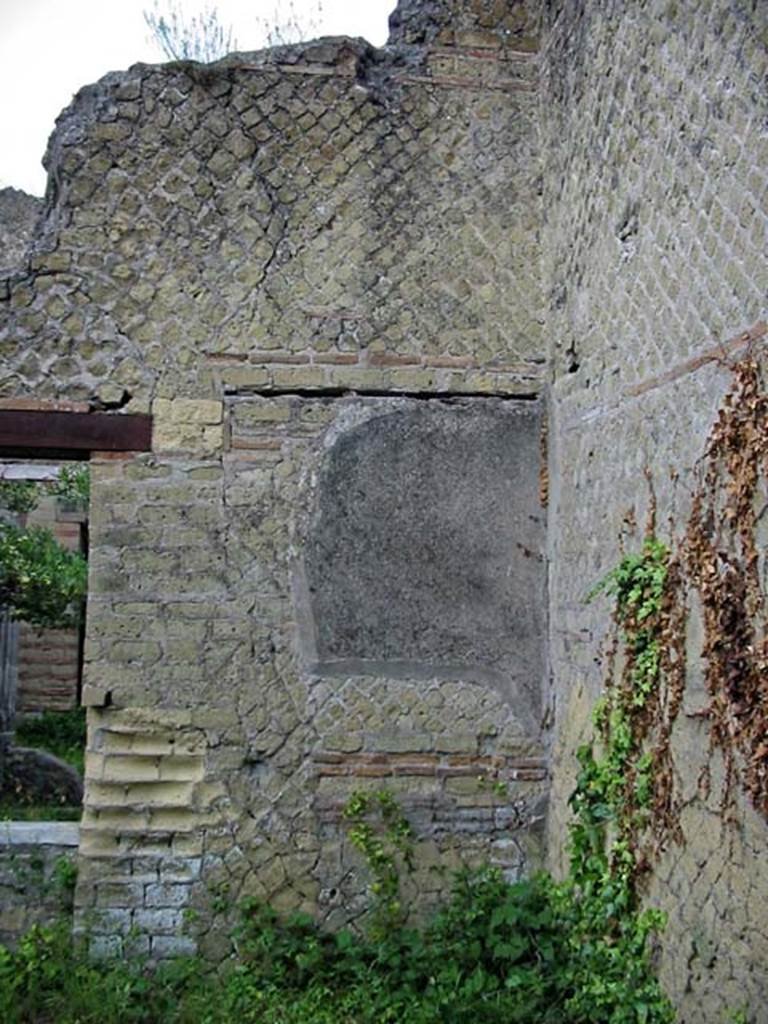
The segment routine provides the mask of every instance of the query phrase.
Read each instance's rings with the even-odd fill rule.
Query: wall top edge
[[[0,823],[0,846],[43,845],[68,846],[75,847],[79,846],[80,828],[79,823],[73,822],[38,822],[6,821]]]

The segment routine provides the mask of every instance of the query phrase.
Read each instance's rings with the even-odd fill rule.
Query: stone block
[[[297,389],[310,388],[319,388],[324,386],[326,381],[325,371],[318,367],[286,366],[282,367],[278,366],[271,369],[271,385],[277,388]]]
[[[202,861],[200,857],[195,858],[171,858],[163,861],[160,868],[160,877],[163,882],[179,882],[192,881],[200,876]]]
[[[133,931],[123,938],[122,949],[122,955],[129,960],[138,960],[142,961],[148,959],[151,946],[150,939],[147,935],[137,934]]]
[[[187,905],[190,895],[190,889],[189,885],[173,883],[161,883],[155,885],[151,884],[146,886],[145,895],[145,907],[150,908],[181,908]]]
[[[198,857],[202,855],[203,851],[203,839],[199,832],[191,835],[174,834],[171,843],[171,851],[175,856],[184,857]]]
[[[461,753],[472,754],[477,753],[479,744],[479,738],[476,733],[466,732],[443,732],[434,737],[434,749],[439,752],[450,753]]]
[[[366,735],[365,750],[395,753],[426,752],[431,750],[433,746],[431,734],[403,731],[389,730]]]
[[[182,807],[167,809],[163,809],[153,806],[150,810],[149,822],[151,829],[176,833],[188,832],[205,823],[205,818],[195,812],[192,808]]]
[[[112,690],[109,690],[102,686],[94,686],[86,683],[82,691],[80,698],[80,703],[83,708],[105,708],[109,706],[112,699]]]
[[[160,758],[151,757],[110,755],[103,759],[101,778],[105,781],[138,782],[160,780]]]
[[[174,752],[173,756],[162,758],[159,763],[159,777],[164,781],[198,781],[204,777],[204,765],[202,757],[194,755],[182,755]]]
[[[223,406],[221,401],[206,399],[191,399],[183,398],[165,399],[157,398],[153,404],[152,410],[154,418],[161,423],[209,425],[215,425],[222,423]]]
[[[84,856],[91,857],[118,857],[121,853],[117,836],[110,832],[102,832],[90,826],[81,829],[80,853]]]
[[[288,399],[260,399],[254,402],[240,403],[233,407],[233,420],[235,429],[263,428],[264,424],[285,423],[291,419],[291,406]]]
[[[27,906],[11,906],[6,903],[6,894],[2,893],[3,903],[0,907],[0,935],[7,936],[9,942],[24,934],[31,922],[32,915]]]
[[[77,847],[80,839],[80,826],[74,822],[18,822],[0,821],[0,848],[4,846],[14,847],[39,846],[46,846]]]
[[[119,802],[127,806],[132,805],[154,807],[187,807],[193,792],[193,786],[188,783],[166,782],[131,783],[121,787]]]
[[[144,892],[144,885],[140,882],[131,880],[118,882],[96,882],[96,896],[95,905],[100,908],[134,908],[143,904]]]
[[[112,936],[125,935],[130,931],[132,924],[132,910],[127,909],[97,909],[92,911],[89,916],[89,924],[94,935]]]
[[[157,398],[153,404],[153,449],[157,451],[192,451],[204,455],[220,450],[223,443],[223,407],[220,401],[208,399],[173,399]]]
[[[151,939],[151,955],[157,959],[169,959],[184,956],[194,956],[197,952],[197,945],[196,940],[189,936],[179,935],[172,936],[168,935],[159,935]]]
[[[175,934],[183,927],[183,911],[175,909],[165,908],[163,909],[136,909],[134,916],[134,923],[136,928],[153,936]]]
[[[88,940],[88,950],[91,956],[96,960],[110,960],[118,958],[122,955],[123,949],[123,939],[121,935],[91,934]]]
[[[261,387],[269,383],[270,377],[268,370],[264,367],[254,366],[234,366],[220,370],[221,379],[226,390],[235,391],[241,388],[245,389]]]
[[[120,734],[112,732],[107,735],[106,750],[111,751],[125,750],[137,755],[159,757],[172,754],[176,749],[173,734],[164,735],[128,734]]]

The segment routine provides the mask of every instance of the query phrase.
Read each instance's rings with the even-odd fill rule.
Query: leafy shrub
[[[65,465],[60,468],[56,479],[51,486],[52,493],[67,503],[83,507],[87,509],[90,498],[90,472],[88,464]]]
[[[450,902],[422,929],[398,927],[375,939],[350,932],[322,933],[306,914],[280,919],[273,909],[255,902],[245,905],[235,940],[237,955],[214,977],[194,959],[183,959],[149,973],[136,964],[90,961],[82,948],[72,943],[63,927],[33,929],[15,952],[0,949],[0,1018],[8,1024],[48,1021],[69,1024],[114,1020],[138,1024],[236,1024],[498,1024],[668,1024],[674,1016],[650,973],[643,930],[630,927],[613,941],[602,941],[581,895],[543,875],[510,886],[496,869],[458,875]]]
[[[39,499],[39,487],[37,483],[32,481],[0,480],[0,507],[16,515],[24,515],[30,512],[37,506]]]

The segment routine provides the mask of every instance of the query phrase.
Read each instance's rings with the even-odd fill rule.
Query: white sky
[[[80,87],[95,81],[109,71],[123,69],[138,61],[157,62],[164,59],[156,45],[150,42],[142,11],[154,9],[152,0],[0,0],[0,187],[13,186],[41,196],[46,186],[41,160],[56,117]],[[319,34],[362,36],[378,47],[386,41],[388,16],[397,0],[323,0]],[[221,24],[232,24],[240,50],[256,49],[264,45],[258,19],[274,20],[275,0],[180,0],[178,6],[192,14],[210,6],[217,8]],[[296,14],[302,25],[318,21],[318,0],[294,0]],[[290,11],[290,0],[281,0],[283,15]],[[161,10],[167,10],[167,0],[160,0]]]

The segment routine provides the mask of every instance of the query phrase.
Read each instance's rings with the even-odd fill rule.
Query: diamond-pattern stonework
[[[56,201],[28,273],[12,279],[1,331],[9,365],[1,385],[7,395],[25,389],[77,398],[98,396],[108,375],[112,392],[127,390],[138,410],[156,396],[213,394],[264,365],[271,387],[364,386],[398,390],[535,391],[543,357],[536,221],[535,65],[527,55],[492,62],[501,79],[492,91],[471,80],[453,87],[401,72],[394,96],[384,96],[372,70],[374,52],[361,43],[333,40],[282,55],[295,63],[275,64],[268,54],[231,57],[220,66],[162,69],[140,66],[82,91],[60,119],[48,153]]]
[[[607,624],[607,601],[585,604],[584,595],[620,558],[620,542],[632,551],[639,543],[650,495],[644,472],[649,468],[658,502],[657,530],[665,541],[682,534],[689,507],[693,471],[731,377],[716,359],[701,363],[701,354],[731,358],[746,350],[730,343],[748,329],[758,352],[764,343],[768,266],[768,95],[764,86],[768,63],[768,14],[764,5],[718,2],[625,4],[617,2],[551,4],[542,69],[542,120],[545,172],[543,253],[554,383],[553,479],[551,609],[551,652],[558,706],[551,825],[553,860],[564,838],[574,750],[591,732],[590,714],[600,684],[599,655]],[[768,921],[756,908],[767,888],[765,822],[747,805],[739,807],[738,827],[722,832],[716,781],[709,800],[702,799],[695,785],[708,755],[707,720],[682,715],[676,728],[675,743],[686,847],[670,846],[649,886],[648,900],[670,913],[661,946],[661,974],[685,1024],[718,1021],[745,1005],[758,1021],[767,1003]],[[698,712],[706,701],[697,667],[689,681],[685,712]],[[639,526],[633,536],[625,517],[630,509]]]
[[[83,852],[89,857],[81,892],[83,901],[108,909],[114,882],[134,873],[132,857],[161,878],[166,858],[193,858],[195,871],[170,894],[181,900],[181,885],[200,914],[194,933],[207,956],[215,957],[225,938],[227,923],[212,920],[210,888],[224,885],[232,900],[255,892],[284,908],[317,909],[332,925],[361,914],[365,901],[359,862],[345,840],[341,812],[346,798],[363,784],[393,788],[417,829],[420,867],[410,884],[409,899],[420,908],[435,898],[442,884],[437,869],[490,858],[514,876],[540,862],[546,788],[545,753],[528,705],[536,697],[511,699],[485,678],[482,666],[430,664],[429,655],[393,654],[327,670],[307,657],[314,625],[305,617],[302,558],[312,526],[315,484],[333,442],[360,424],[431,404],[411,399],[307,398],[293,395],[238,397],[227,401],[224,417],[231,448],[213,458],[156,455],[94,463],[93,582],[89,603],[88,680],[111,691],[113,706],[95,716],[90,739]],[[121,907],[121,936],[145,920],[144,909],[164,907],[147,887],[141,899]],[[429,558],[429,528],[443,529],[462,509],[424,511],[424,560]],[[535,472],[519,484],[521,512],[534,512]],[[516,419],[506,402],[476,398],[495,407],[514,444]],[[522,686],[538,695],[541,674],[534,665]],[[508,783],[504,796],[489,784],[492,779]],[[108,935],[112,918],[106,915],[98,933]],[[457,419],[438,411],[436,425]],[[476,566],[472,586],[486,586]],[[530,446],[531,410],[524,414]]]

